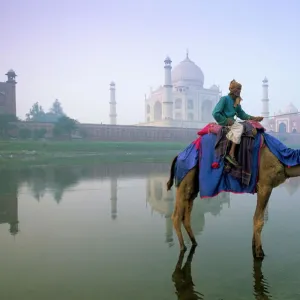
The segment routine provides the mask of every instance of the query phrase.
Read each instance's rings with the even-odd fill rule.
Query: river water
[[[192,225],[199,245],[193,253],[189,243],[184,257],[180,257],[176,234],[173,230],[171,220],[175,191],[166,192],[165,185],[168,178],[169,164],[152,164],[125,163],[108,165],[36,168],[19,171],[4,171],[0,173],[0,267],[1,299],[6,300],[80,300],[85,299],[122,300],[137,299],[141,300],[198,299],[214,300],[255,299],[299,299],[300,263],[300,222],[299,179],[289,180],[274,191],[265,215],[266,224],[262,235],[266,257],[262,263],[253,262],[251,251],[252,219],[257,199],[252,195],[235,195],[224,193],[212,199],[196,199],[192,216]],[[188,241],[187,235],[184,231],[184,238]]]

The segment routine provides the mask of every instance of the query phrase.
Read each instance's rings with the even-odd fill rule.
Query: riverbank
[[[14,140],[16,141],[0,141],[0,169],[18,169],[30,167],[56,165],[73,165],[94,164],[134,162],[171,163],[173,157],[189,145],[186,143],[174,143],[162,142],[158,143],[148,142],[103,142],[97,141],[93,142],[89,141],[22,141]],[[287,145],[291,148],[300,148],[299,145]]]
[[[170,162],[173,157],[188,145],[184,143],[163,143],[141,142],[103,142],[73,141],[64,142],[42,141],[0,141],[0,164],[1,168],[16,168],[40,166],[55,165],[67,165],[90,164],[108,163],[129,162]]]
[[[89,141],[80,140],[64,141],[22,141],[16,140],[14,141],[0,141],[0,153],[5,152],[19,152],[24,150],[27,151],[41,151],[54,152],[58,151],[79,152],[103,152],[103,153],[112,151],[119,152],[124,152],[133,150],[136,151],[143,151],[160,150],[164,149],[169,150],[177,150],[183,148],[188,144],[184,143],[177,143],[161,142],[157,143],[153,142],[123,142]]]

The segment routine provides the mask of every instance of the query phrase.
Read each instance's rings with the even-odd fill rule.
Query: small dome
[[[12,69],[11,69],[4,75],[11,77],[16,77],[17,76],[14,70]]]
[[[291,103],[285,108],[284,113],[285,114],[294,113],[298,113],[298,109]]]
[[[204,81],[204,75],[202,71],[194,62],[189,59],[188,54],[186,58],[186,59],[179,63],[172,71],[172,81],[173,85],[178,85],[175,83],[181,82],[185,82],[185,85],[194,85],[203,87]]]
[[[213,90],[219,91],[218,85],[217,87],[215,84],[211,86],[210,89]]]
[[[111,81],[110,86],[115,86],[115,85],[114,81]]]
[[[164,61],[165,63],[169,64],[173,63],[172,62],[169,56],[167,56]]]

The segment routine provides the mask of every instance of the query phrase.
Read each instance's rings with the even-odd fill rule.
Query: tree
[[[47,132],[48,131],[44,128],[39,128],[41,129],[35,129],[33,132],[33,138],[37,140],[37,139],[41,139],[44,138]]]
[[[15,115],[3,114],[4,115],[0,115],[0,137],[3,138],[7,138],[9,135],[9,131],[15,128],[15,125],[11,124],[13,122],[17,122],[18,120],[18,119]]]
[[[22,128],[20,129],[18,134],[20,139],[27,139],[31,138],[32,134],[32,131],[30,129],[26,128]]]
[[[41,107],[37,101],[36,103],[34,103],[32,107],[29,112],[29,113],[26,114],[26,121],[34,121],[38,122],[43,120],[45,117],[45,113],[42,107],[42,105]]]
[[[60,103],[57,98],[53,103],[51,108],[50,109],[50,113],[51,113],[57,116],[63,116],[66,114],[63,111],[61,103]]]
[[[66,116],[63,116],[59,118],[53,129],[53,135],[57,137],[59,136],[68,135],[69,138],[71,138],[72,133],[76,130],[77,126],[77,121],[73,119]]]
[[[86,138],[88,135],[87,130],[82,128],[79,130],[79,134],[80,134],[82,138]]]

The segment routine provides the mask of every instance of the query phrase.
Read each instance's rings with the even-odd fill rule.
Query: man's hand
[[[227,125],[230,126],[234,124],[234,121],[231,119],[227,119]]]
[[[253,120],[259,122],[261,122],[264,118],[260,116],[256,117],[254,117]]]

